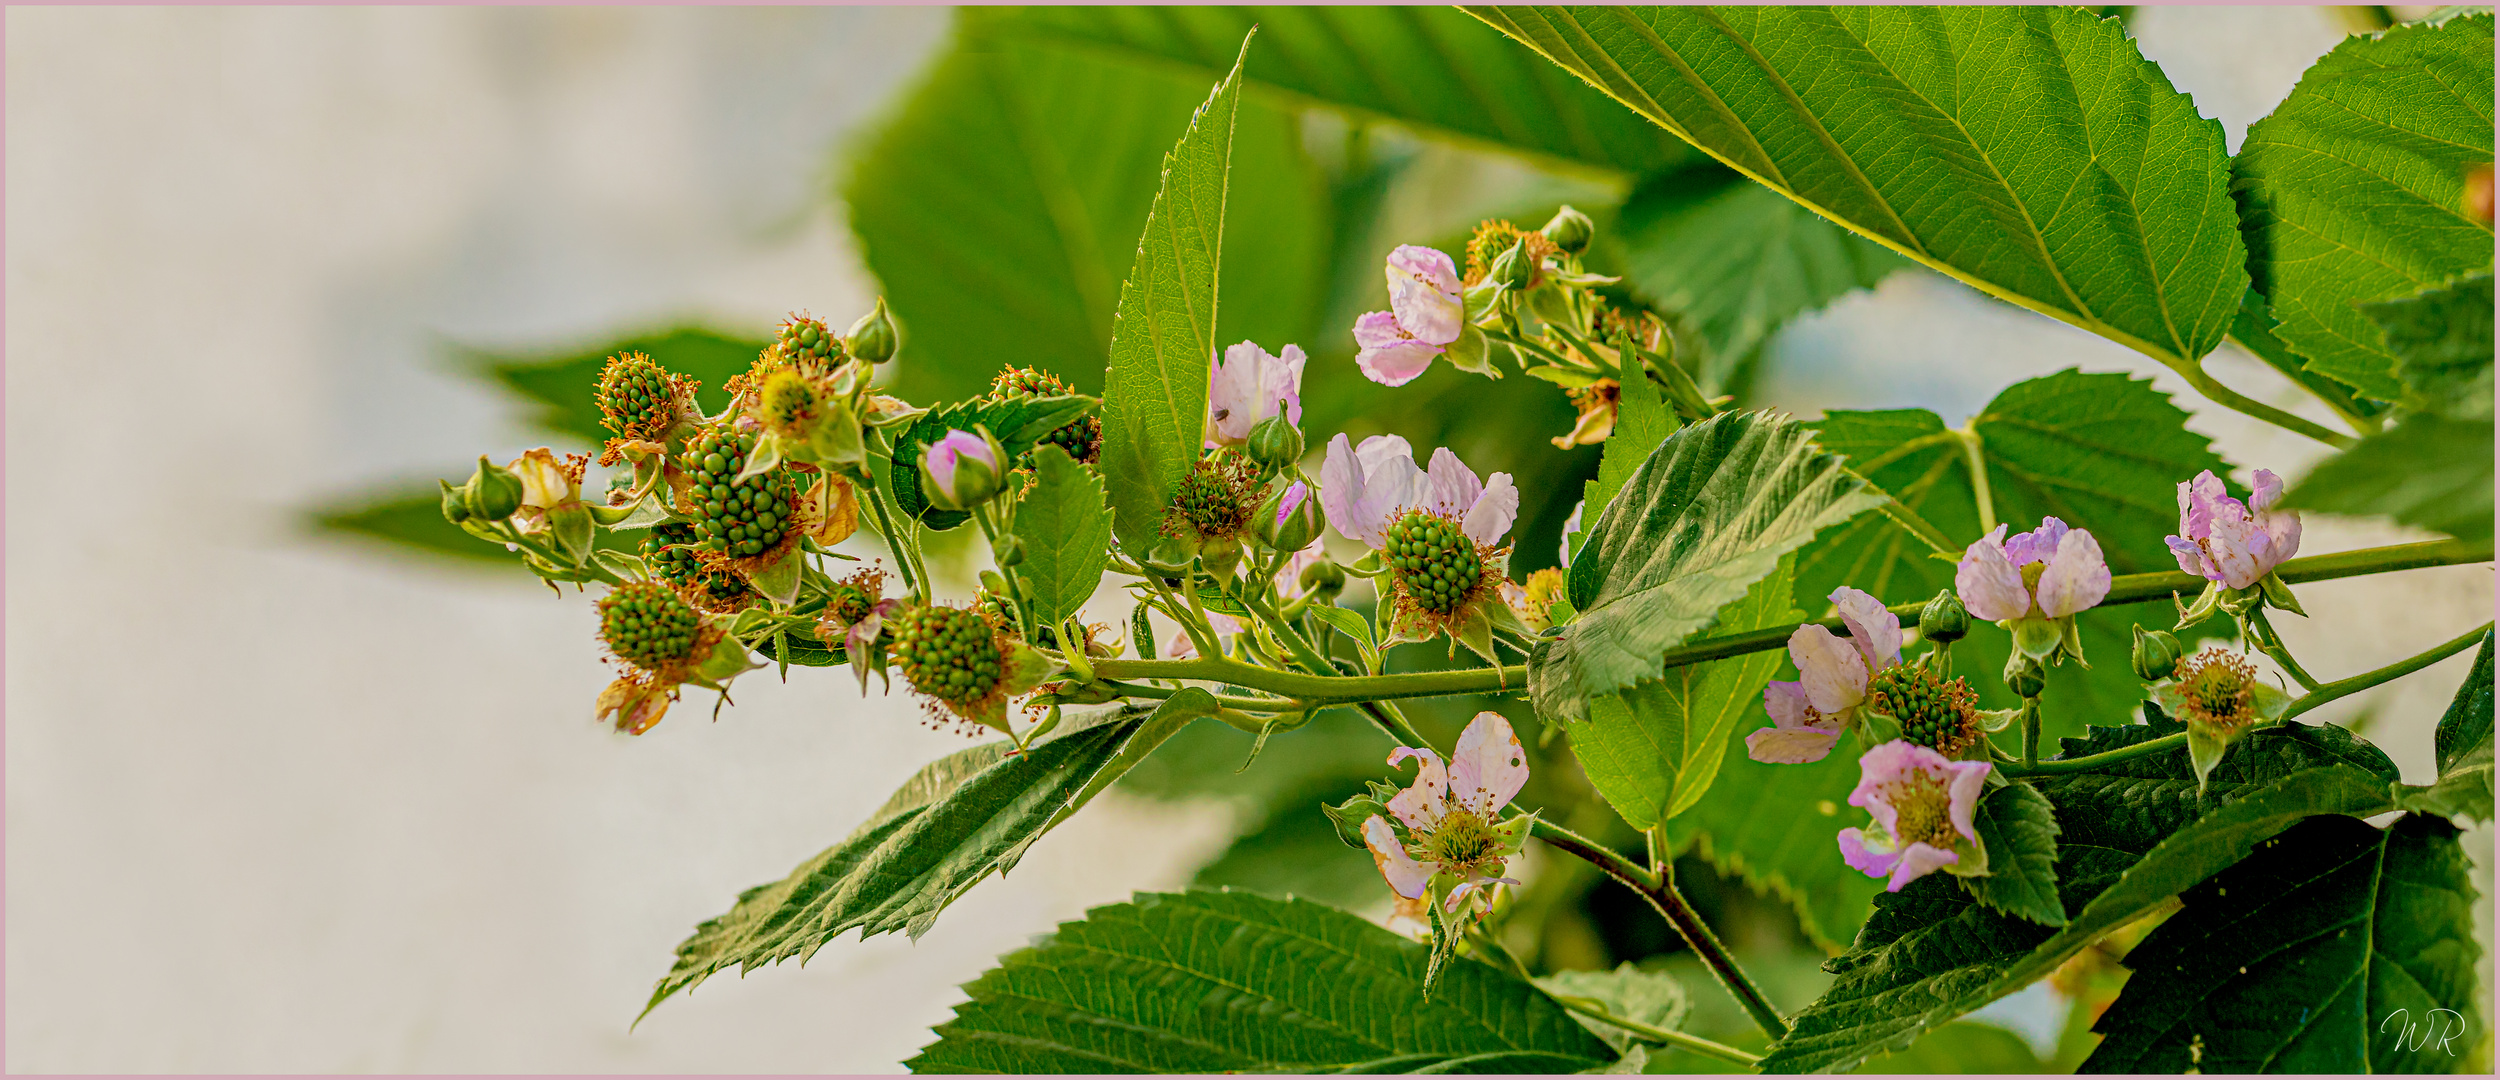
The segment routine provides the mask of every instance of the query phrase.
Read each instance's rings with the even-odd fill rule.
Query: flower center
[[[1473,541],[1450,519],[1418,509],[1409,511],[1389,529],[1383,554],[1401,592],[1418,608],[1427,613],[1444,617],[1455,614],[1482,587],[1484,565]]]
[[[762,410],[767,423],[778,430],[786,430],[797,426],[814,416],[818,398],[817,392],[805,377],[795,370],[783,369],[768,377],[761,390]]]
[[[1232,448],[1218,448],[1207,452],[1192,468],[1180,485],[1172,506],[1174,524],[1187,527],[1206,540],[1222,540],[1238,535],[1248,526],[1255,508],[1254,498],[1259,478],[1256,464]]]
[[[2254,719],[2252,683],[2255,677],[2254,668],[2244,659],[2223,649],[2207,649],[2180,663],[2173,677],[2190,715],[2180,718],[2222,728],[2235,728]]]
[[[1958,833],[1950,819],[1950,798],[1945,778],[1927,769],[1915,769],[1884,787],[1884,799],[1895,811],[1894,839],[1903,848],[1913,843],[1924,842],[1941,849],[1950,849]]]
[[[1491,860],[1499,849],[1500,839],[1493,831],[1490,823],[1473,812],[1462,809],[1452,809],[1433,830],[1422,838],[1425,859],[1462,876]]]
[[[1946,682],[1931,670],[1900,664],[1885,668],[1870,681],[1869,694],[1875,709],[1898,720],[1907,741],[1936,750],[1950,758],[1975,744],[1979,737],[1975,707],[1976,695],[1961,677]]]
[[[614,655],[650,672],[689,660],[701,631],[700,617],[665,586],[651,582],[627,582],[599,602],[602,638]]]
[[[895,655],[912,686],[933,698],[952,704],[975,702],[987,697],[999,684],[1001,674],[1000,651],[992,625],[972,609],[928,605],[905,614],[892,628]]]

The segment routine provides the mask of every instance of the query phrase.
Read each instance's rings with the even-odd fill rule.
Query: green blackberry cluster
[[[993,624],[973,609],[930,605],[904,612],[889,627],[894,653],[907,679],[921,692],[942,702],[958,705],[979,701],[996,689],[1003,674]]]
[[[659,671],[690,660],[701,633],[701,616],[664,585],[652,582],[626,582],[599,601],[602,639],[614,655],[647,671]]]
[[[1256,463],[1235,449],[1227,447],[1208,450],[1184,477],[1175,495],[1170,515],[1175,524],[1195,531],[1202,539],[1219,540],[1234,537],[1245,531],[1256,507],[1261,473]]]
[[[620,437],[654,440],[664,437],[675,422],[678,406],[676,385],[669,372],[643,353],[631,352],[610,357],[602,371],[595,390],[596,403],[601,411],[603,425]]]
[[[682,464],[694,481],[680,510],[693,519],[703,547],[732,558],[752,557],[782,544],[792,528],[791,517],[796,500],[795,488],[786,470],[774,469],[758,476],[737,479],[755,445],[757,435],[716,428],[691,439]]]
[[[749,605],[759,597],[738,574],[715,566],[707,566],[696,556],[701,537],[693,525],[681,522],[666,522],[654,527],[645,538],[641,551],[643,559],[663,581],[680,588],[699,607],[712,612],[734,611]]]
[[[838,336],[819,320],[801,315],[793,315],[782,327],[774,348],[780,359],[813,370],[821,371],[828,369],[843,356],[843,346]]]
[[[1434,616],[1451,616],[1481,587],[1484,567],[1474,542],[1462,532],[1457,523],[1421,510],[1410,511],[1389,528],[1383,556],[1401,591],[1421,611]]]
[[[1951,757],[1974,745],[1980,736],[1975,717],[1976,694],[1961,677],[1947,682],[1926,667],[1898,664],[1880,671],[1870,680],[1868,696],[1875,710],[1894,717],[1901,725],[1904,739]]]
[[[1072,386],[1053,374],[1037,369],[1009,367],[998,373],[986,398],[993,401],[1003,401],[1015,398],[1070,395],[1076,392]],[[1079,463],[1096,464],[1099,460],[1103,428],[1098,416],[1089,415],[1062,426],[1042,437],[1036,445],[1057,445]]]

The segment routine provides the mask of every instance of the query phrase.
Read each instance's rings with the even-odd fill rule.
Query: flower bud
[[[2159,630],[2148,631],[2139,625],[2134,628],[2133,669],[2140,679],[2150,682],[2169,678],[2175,671],[2182,654],[2182,647],[2175,635]]]
[[[873,311],[862,317],[851,326],[844,339],[845,350],[851,355],[872,364],[883,363],[893,358],[899,347],[899,330],[880,296]]]
[[[1488,279],[1514,290],[1527,288],[1534,279],[1535,267],[1525,249],[1526,243],[1522,241],[1513,244],[1494,259],[1489,268]]]
[[[1302,459],[1306,448],[1303,434],[1280,412],[1262,419],[1251,428],[1245,448],[1249,457],[1264,468],[1275,471],[1291,468]]]
[[[446,520],[453,524],[457,525],[469,519],[471,515],[463,489],[455,487],[446,480],[437,480],[441,487],[441,510]]]
[[[489,522],[501,521],[510,517],[520,508],[524,494],[524,486],[520,477],[508,469],[491,463],[485,456],[481,456],[476,470],[464,491],[470,516]]]
[[[1942,589],[1922,610],[1918,624],[1922,638],[1940,644],[1949,644],[1967,635],[1970,615],[1952,588]]]
[[[1347,585],[1347,575],[1344,569],[1333,561],[1323,559],[1306,565],[1296,580],[1304,592],[1315,604],[1331,604]]]
[[[1275,491],[1258,507],[1254,527],[1259,538],[1270,549],[1286,552],[1300,551],[1319,535],[1324,524],[1318,502],[1306,481],[1297,479]]]
[[[2019,651],[2014,651],[2003,673],[2005,683],[2017,696],[2028,699],[2038,697],[2045,689],[2044,672],[2039,663]]]
[[[922,486],[929,502],[940,509],[964,511],[984,504],[998,493],[1005,470],[1006,455],[1002,446],[984,428],[976,433],[951,428],[942,438],[926,447],[919,463]]]
[[[1578,255],[1584,252],[1594,237],[1594,224],[1588,216],[1565,203],[1540,231],[1565,254]]]

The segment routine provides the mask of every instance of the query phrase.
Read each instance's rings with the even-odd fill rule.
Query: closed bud
[[[918,465],[926,499],[940,509],[964,511],[984,504],[999,492],[1007,458],[1003,448],[984,428],[976,433],[953,428],[925,449]]]
[[[881,296],[871,313],[862,317],[851,326],[844,339],[845,352],[873,364],[885,362],[893,358],[899,347],[899,332]]]
[[[1297,479],[1273,492],[1257,509],[1253,528],[1264,545],[1275,551],[1292,552],[1301,550],[1320,534],[1323,524],[1320,508],[1309,484],[1303,480]]]
[[[1303,457],[1306,446],[1303,434],[1281,412],[1262,419],[1251,428],[1245,448],[1249,457],[1261,466],[1273,472],[1294,467]]]
[[[1969,626],[1969,613],[1952,588],[1945,588],[1922,609],[1919,621],[1920,634],[1924,639],[1941,644],[1949,644],[1967,635]]]
[[[2018,696],[2026,699],[2037,698],[2045,689],[2044,673],[2038,662],[2018,651],[2013,652],[2003,673],[2005,684]]]
[[[477,468],[464,490],[470,516],[489,522],[501,521],[510,517],[520,508],[526,490],[521,478],[509,469],[494,464],[482,455]]]
[[[441,510],[446,520],[456,525],[468,520],[471,515],[463,489],[455,487],[446,480],[438,480],[442,490],[441,497]]]
[[[1488,280],[1497,282],[1512,290],[1526,289],[1534,279],[1535,269],[1522,241],[1515,243],[1495,258],[1489,269]]]
[[[1554,216],[1540,231],[1562,252],[1575,256],[1584,252],[1594,237],[1594,224],[1587,215],[1566,204],[1561,207]]]
[[[2133,669],[2140,679],[2149,682],[2165,679],[2173,676],[2183,652],[2181,644],[2175,636],[2168,632],[2159,630],[2148,631],[2139,625],[2134,628]]]
[[[1345,570],[1333,561],[1322,559],[1306,566],[1299,575],[1298,583],[1304,592],[1313,602],[1325,605],[1333,602],[1346,586],[1347,578]]]

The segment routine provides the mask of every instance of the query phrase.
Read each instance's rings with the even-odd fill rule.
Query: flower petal
[[[1376,349],[1362,349],[1357,356],[1358,369],[1370,380],[1386,386],[1401,386],[1422,374],[1442,351],[1441,347],[1414,341],[1404,341],[1393,346]]]
[[[1838,835],[1838,844],[1847,865],[1871,877],[1883,877],[1890,873],[1899,860],[1899,853],[1889,848],[1889,837],[1869,837],[1862,829],[1851,827],[1842,829]]]
[[[1428,470],[1428,477],[1421,505],[1436,514],[1453,519],[1462,517],[1485,489],[1476,474],[1448,447],[1439,447],[1432,453]]]
[[[2165,536],[2165,542],[2173,554],[2182,571],[2213,580],[2220,580],[2220,571],[2213,567],[2202,549],[2194,540],[2177,535]]]
[[[1395,767],[1411,756],[1421,761],[1414,782],[1389,801],[1387,808],[1411,829],[1427,829],[1439,823],[1447,809],[1448,773],[1440,757],[1430,749],[1398,747],[1389,755],[1388,764]]]
[[[1944,774],[1947,761],[1938,751],[1895,738],[1870,749],[1860,758],[1861,779],[1847,799],[1848,804],[1870,811],[1888,838],[1897,835],[1897,809],[1890,804],[1885,793],[1887,788],[1914,773]]]
[[[1509,473],[1494,473],[1482,492],[1467,510],[1461,524],[1462,532],[1479,545],[1490,546],[1498,544],[1515,523],[1520,495]]]
[[[2016,535],[2005,540],[2001,548],[2008,562],[2018,568],[2034,562],[2045,562],[2056,550],[2063,537],[2068,531],[2068,526],[2060,519],[2052,516],[2043,518],[2040,525],[2032,531]]]
[[[1779,728],[1797,730],[1822,730],[1822,726],[1814,721],[1820,718],[1812,709],[1802,683],[1795,681],[1773,681],[1766,686],[1764,693],[1764,709]]]
[[[1856,649],[1819,624],[1810,623],[1798,627],[1791,635],[1789,650],[1800,671],[1807,696],[1815,710],[1827,716],[1837,716],[1863,702],[1868,679],[1866,662]]]
[[[1851,642],[1864,658],[1866,669],[1871,673],[1900,663],[1901,628],[1898,616],[1888,610],[1881,600],[1866,592],[1844,586],[1835,590],[1830,596],[1850,632]]]
[[[1974,825],[1975,806],[1983,790],[1985,782],[1993,767],[1991,763],[1984,761],[1948,761],[1943,765],[1949,776],[1947,789],[1949,800],[1948,816],[1956,831],[1974,843],[1979,842]]]
[[[1522,745],[1505,717],[1494,711],[1482,711],[1467,725],[1457,742],[1449,768],[1450,794],[1456,805],[1488,818],[1509,804],[1530,777]]]
[[[1393,829],[1385,819],[1375,815],[1364,820],[1363,831],[1366,844],[1374,856],[1377,866],[1396,894],[1411,899],[1422,896],[1434,870],[1412,859],[1397,842]]]
[[[1898,892],[1911,881],[1944,866],[1960,861],[1956,853],[1938,848],[1923,842],[1914,842],[1901,852],[1886,887],[1888,892]]]
[[[1567,569],[1571,566],[1573,559],[1572,541],[1582,530],[1583,517],[1585,510],[1585,500],[1578,502],[1564,524],[1560,542],[1559,565]]]
[[[1839,732],[1827,732],[1808,728],[1778,727],[1759,729],[1747,735],[1746,742],[1749,756],[1755,761],[1778,764],[1800,764],[1818,761],[1827,756],[1839,738]]]
[[[2087,530],[2066,532],[2039,581],[2038,602],[2043,613],[2053,618],[2060,618],[2094,607],[2109,593],[2113,578],[2097,541]]]
[[[1991,622],[2023,617],[2031,608],[2031,598],[2019,571],[2000,548],[2006,526],[2000,524],[1997,529],[1969,546],[1958,566],[1955,579],[1957,594],[1972,615]]]
[[[1464,321],[1464,309],[1455,265],[1450,256],[1433,248],[1403,244],[1389,255],[1385,268],[1392,310],[1400,326],[1420,341],[1435,346],[1446,345],[1458,338]]]

